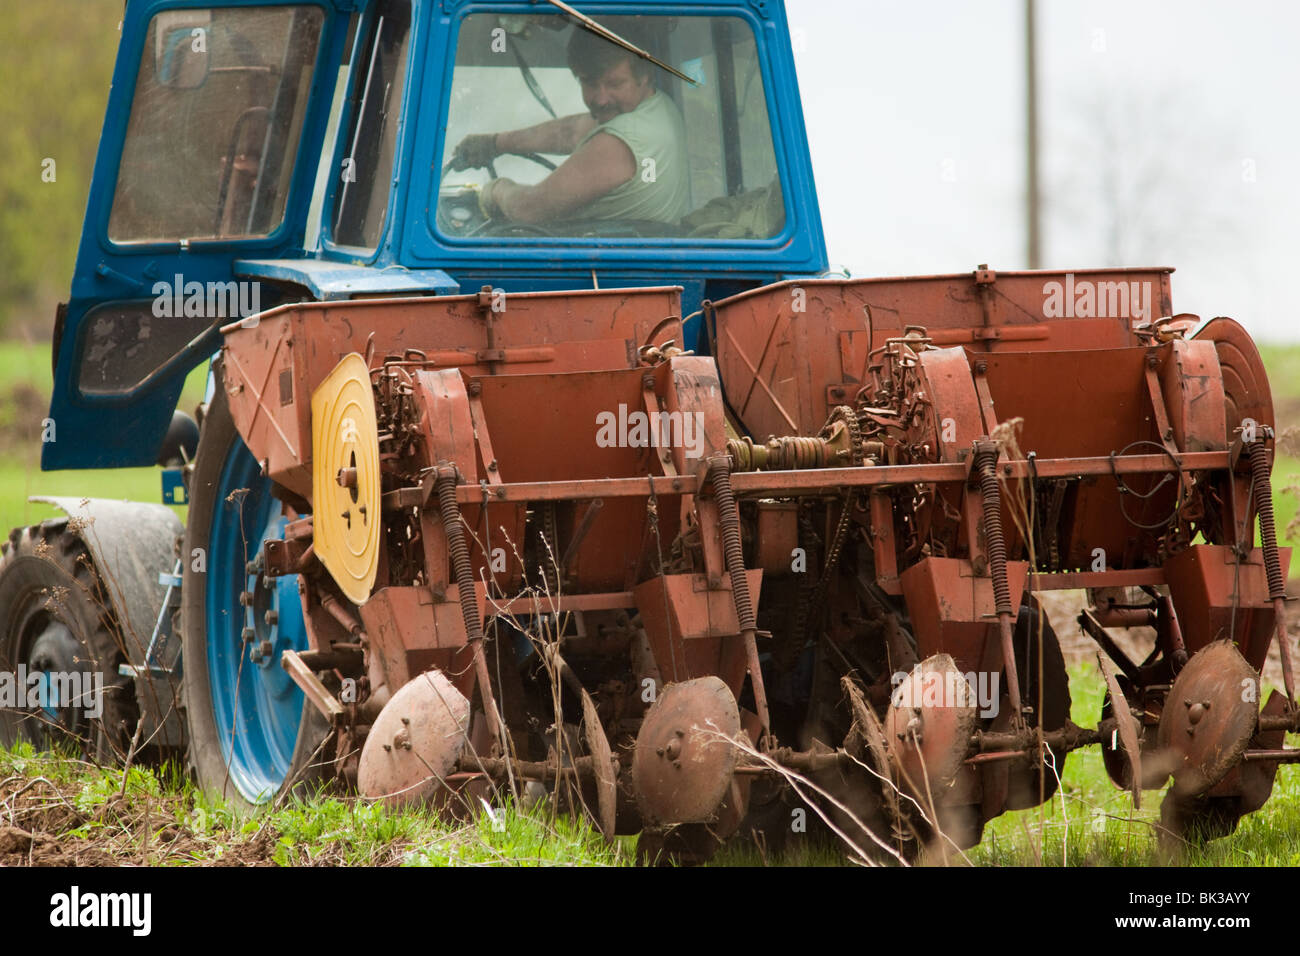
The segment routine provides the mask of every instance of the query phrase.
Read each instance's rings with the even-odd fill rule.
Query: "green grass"
[[[51,506],[29,503],[29,496],[95,497],[161,503],[161,471],[155,467],[49,472],[42,472],[39,467],[41,422],[47,412],[52,383],[49,345],[0,341],[0,432],[8,436],[7,453],[0,457],[0,537],[11,528],[27,525],[61,513]],[[206,363],[188,375],[179,407],[191,412],[202,399],[207,369]],[[186,508],[175,509],[182,522],[185,518]]]
[[[21,384],[35,388],[47,394],[51,388],[52,378],[50,359],[50,347],[48,343],[37,344],[22,342],[9,341],[0,343],[0,380],[8,388]]]
[[[51,506],[27,501],[31,495],[125,499],[144,502],[161,502],[161,482],[159,468],[139,468],[90,471],[42,472],[28,465],[8,461],[0,464],[0,525],[0,536],[9,529],[31,524],[61,513]],[[175,507],[177,514],[184,522],[186,511],[185,507]]]
[[[322,793],[253,815],[200,793],[174,764],[155,769],[133,767],[125,774],[54,754],[38,754],[22,743],[11,750],[0,749],[0,804],[14,807],[14,826],[48,837],[64,861],[85,866],[138,861],[155,865],[201,865],[234,861],[244,865],[561,866],[626,866],[635,864],[634,838],[605,843],[586,821],[552,813],[546,803],[523,810],[507,804],[489,811],[482,805],[452,821],[424,808],[402,809]],[[1045,806],[1006,814],[988,823],[981,844],[965,853],[971,864],[989,866],[1300,866],[1300,776],[1292,769],[1281,769],[1266,810],[1244,817],[1234,835],[1169,856],[1161,852],[1155,831],[1162,793],[1145,791],[1140,811],[1106,777],[1099,749],[1089,748],[1068,755],[1061,791]],[[727,847],[710,862],[715,866],[843,866],[849,861],[843,846],[811,836],[775,854],[745,844]],[[1104,685],[1094,666],[1081,665],[1071,669],[1072,719],[1093,726],[1099,717]],[[25,801],[14,799],[15,789],[45,780]]]
[[[398,809],[357,799],[332,798],[321,794],[259,813],[247,813],[200,793],[173,764],[156,770],[134,766],[125,775],[121,769],[97,767],[54,754],[36,754],[29,745],[19,744],[11,750],[0,749],[0,800],[13,810],[12,825],[34,836],[33,856],[57,853],[60,860],[85,865],[134,862],[180,866],[235,862],[243,865],[420,866],[625,866],[635,858],[627,842],[608,844],[584,821],[551,814],[544,803],[526,810],[507,805],[489,812],[484,806],[457,822],[424,809]],[[8,808],[1,826],[10,824]],[[31,784],[25,795],[15,793]]]
[[[1280,768],[1271,798],[1264,810],[1244,817],[1233,835],[1170,855],[1161,852],[1155,826],[1159,821],[1163,791],[1144,791],[1141,810],[1134,808],[1128,791],[1120,791],[1107,777],[1099,747],[1078,750],[1068,756],[1061,788],[1048,805],[1005,814],[987,824],[981,845],[966,853],[975,865],[1014,866],[1143,866],[1169,864],[1197,866],[1300,866],[1300,777],[1293,768]],[[1096,667],[1086,663],[1071,669],[1072,721],[1083,726],[1095,726],[1099,719],[1105,685]]]

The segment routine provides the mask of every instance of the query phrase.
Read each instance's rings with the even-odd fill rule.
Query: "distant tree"
[[[4,4],[3,54],[0,58],[0,225],[0,330],[16,316],[35,315],[52,322],[55,301],[67,295],[117,48],[123,4],[109,0],[44,0]]]
[[[1054,263],[1071,262],[1101,266],[1174,264],[1172,260],[1208,246],[1247,242],[1236,196],[1250,170],[1239,153],[1242,139],[1228,119],[1208,113],[1197,90],[1110,82],[1093,84],[1086,90],[1071,90],[1045,107],[1047,134],[1047,187],[1044,191],[1049,257]]]

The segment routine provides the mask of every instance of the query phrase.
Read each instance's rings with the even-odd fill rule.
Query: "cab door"
[[[122,36],[69,299],[59,310],[54,329],[54,388],[42,457],[43,469],[152,465],[187,373],[218,348],[221,326],[275,304],[273,291],[235,277],[233,263],[239,258],[294,258],[302,256],[308,208],[349,20],[361,4],[348,0],[225,2],[219,6],[174,0],[129,0],[123,21]]]

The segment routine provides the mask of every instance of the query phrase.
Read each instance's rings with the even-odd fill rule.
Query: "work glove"
[[[454,171],[486,167],[501,154],[496,144],[496,134],[472,134],[463,139],[453,152],[452,167]]]

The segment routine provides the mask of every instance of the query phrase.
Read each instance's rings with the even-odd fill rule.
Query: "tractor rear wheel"
[[[307,641],[297,577],[267,577],[261,570],[262,543],[281,536],[287,518],[267,479],[236,430],[220,384],[204,418],[190,486],[190,500],[184,552],[183,627],[184,692],[190,764],[201,788],[249,807],[268,803],[287,791],[322,780],[322,751],[330,727],[280,666],[284,649],[305,650]]]
[[[112,603],[83,541],[67,528],[68,519],[60,518],[11,532],[0,559],[0,678],[12,686],[0,695],[0,744],[7,747],[24,740],[40,750],[69,747],[86,759],[105,764],[125,759],[138,716],[131,682],[117,670],[126,660]]]

